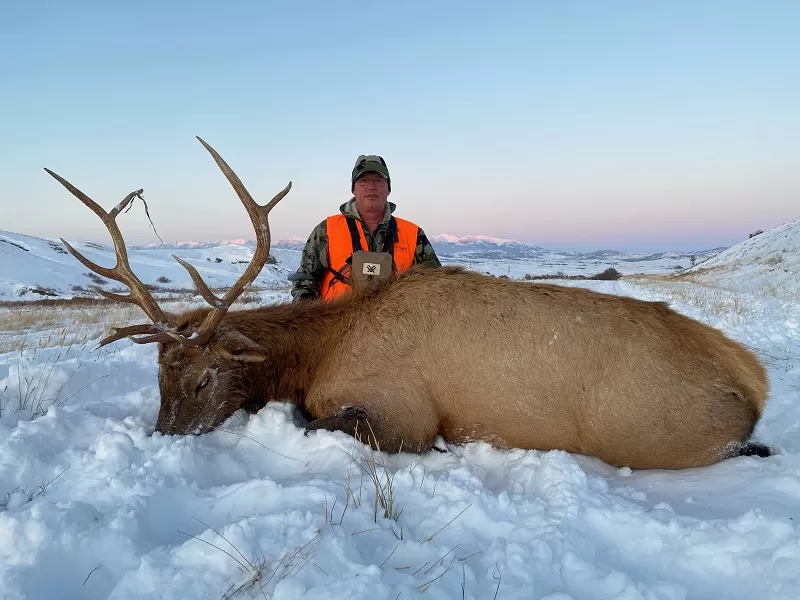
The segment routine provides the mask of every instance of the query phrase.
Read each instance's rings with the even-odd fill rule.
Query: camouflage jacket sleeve
[[[418,228],[417,247],[416,245],[414,264],[421,264],[432,267],[440,267],[441,265],[440,261],[422,228]]]
[[[302,253],[300,266],[296,272],[291,276],[292,286],[291,294],[294,300],[301,300],[318,298],[320,294],[320,286],[328,266],[327,250],[328,242],[326,227],[326,221],[322,221],[314,229],[308,239]]]

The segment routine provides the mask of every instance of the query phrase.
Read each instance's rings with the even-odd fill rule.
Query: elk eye
[[[210,379],[207,375],[197,386],[196,391],[196,393],[198,393],[209,384]]]

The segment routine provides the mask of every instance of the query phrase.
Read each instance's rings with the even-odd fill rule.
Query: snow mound
[[[754,236],[735,245],[690,269],[685,273],[696,275],[695,281],[716,285],[724,285],[742,290],[755,290],[769,281],[771,285],[778,285],[787,293],[800,292],[800,217],[794,220]]]

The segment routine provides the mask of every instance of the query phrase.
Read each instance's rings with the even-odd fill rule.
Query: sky
[[[303,237],[350,196],[350,172],[358,154],[382,154],[391,171],[396,215],[414,221],[430,235],[492,235],[557,249],[692,250],[735,244],[752,232],[788,222],[800,214],[800,4],[792,1],[617,2],[311,2],[47,2],[11,0],[0,7],[0,230],[49,238],[109,240],[101,221],[42,170],[47,166],[109,209],[133,189],[143,188],[158,235],[165,241],[253,238],[252,227],[239,200],[195,136],[205,138],[227,161],[262,204],[292,180],[294,189],[270,214],[273,238]],[[118,218],[124,235],[133,245],[159,242],[140,205]]]

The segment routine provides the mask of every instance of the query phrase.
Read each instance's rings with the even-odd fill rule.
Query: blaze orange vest
[[[350,285],[340,280],[340,276],[348,277],[351,256],[356,249],[368,250],[362,224],[351,217],[349,224],[346,215],[340,214],[327,218],[326,224],[328,241],[328,259],[330,267],[323,277],[321,285],[320,294],[323,300],[329,301],[349,291]],[[418,227],[409,221],[392,216],[394,223],[390,223],[390,227],[386,234],[388,247],[382,251],[389,251],[393,257],[393,265],[395,273],[402,273],[413,265],[418,235]],[[360,248],[355,246],[360,243]]]

